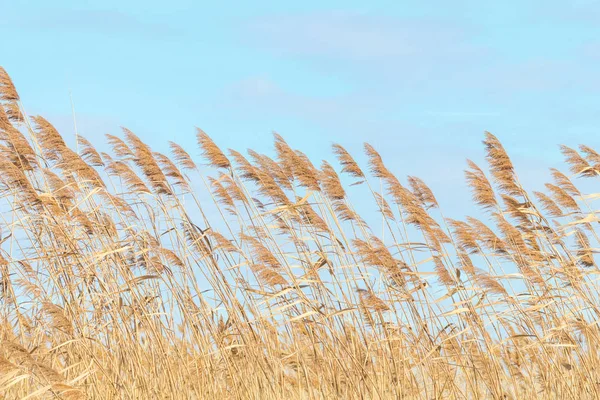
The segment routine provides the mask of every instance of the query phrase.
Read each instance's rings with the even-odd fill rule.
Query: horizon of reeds
[[[522,186],[509,156],[496,136],[486,132],[483,142],[488,170],[468,160],[465,174],[479,218],[454,219],[444,216],[432,191],[421,179],[409,175],[403,184],[372,145],[364,144],[368,165],[361,165],[339,144],[333,146],[334,159],[317,165],[275,133],[273,157],[248,150],[247,156],[234,150],[223,151],[207,133],[196,129],[202,163],[190,156],[198,151],[170,143],[170,155],[154,152],[139,136],[124,127],[122,136],[105,135],[112,153],[100,152],[81,135],[74,151],[50,122],[40,116],[28,117],[8,73],[0,68],[0,398],[100,399],[271,399],[294,398],[427,399],[600,399],[600,302],[596,254],[600,248],[596,226],[600,219],[593,206],[600,193],[582,193],[573,180],[600,176],[600,154],[583,144],[578,150],[562,146],[568,171],[552,170],[546,193],[528,191]],[[348,181],[379,208],[375,216],[360,215],[348,194]],[[208,194],[212,205],[201,204],[199,193]]]

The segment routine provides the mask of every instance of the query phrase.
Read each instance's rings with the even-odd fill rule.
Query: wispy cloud
[[[574,0],[576,1],[564,2],[558,2],[559,6],[551,7],[547,7],[545,2],[543,9],[545,14],[556,17],[565,21],[572,21],[580,23],[588,23],[597,26],[600,18],[600,1],[596,0]]]
[[[345,75],[350,83],[357,81],[363,84],[385,88],[413,101],[437,101],[430,96],[441,93],[448,94],[457,92],[502,97],[524,92],[528,93],[571,90],[597,90],[600,84],[596,69],[598,42],[583,44],[563,40],[552,46],[553,37],[533,30],[517,44],[496,33],[499,28],[467,23],[448,19],[442,20],[431,18],[402,18],[379,15],[368,15],[346,12],[320,12],[300,15],[272,15],[260,17],[248,22],[244,28],[244,40],[251,45],[265,50],[316,65],[324,73]],[[600,15],[600,1],[580,1],[565,10],[564,15],[560,15],[555,7],[541,13],[552,14],[552,21],[585,19],[587,15]],[[505,37],[510,38],[515,32],[506,29]],[[563,23],[558,29],[566,29]]]
[[[240,108],[249,112],[273,113],[310,119],[326,120],[334,116],[338,116],[351,109],[363,106],[363,111],[367,111],[369,107],[364,103],[359,104],[360,98],[353,95],[333,96],[309,96],[296,93],[286,90],[268,77],[262,76],[253,76],[230,85],[223,95],[223,106]]]
[[[7,22],[19,28],[37,30],[84,34],[97,34],[114,36],[123,35],[157,39],[169,39],[180,35],[184,32],[180,29],[161,22],[141,19],[133,15],[114,10],[68,9],[51,9],[39,14],[32,13],[15,15]]]
[[[452,117],[457,117],[461,118],[466,117],[493,117],[500,116],[502,113],[495,111],[428,111],[424,113],[431,116]]]
[[[357,60],[379,60],[383,58],[392,58],[416,56],[422,56],[426,54],[445,54],[471,52],[475,49],[464,41],[472,27],[460,26],[441,21],[429,20],[402,19],[393,17],[364,15],[346,12],[325,12],[303,15],[273,15],[258,18],[247,23],[248,40],[256,40],[258,44],[291,54],[324,56],[332,58],[341,58]]]
[[[480,26],[431,18],[404,18],[379,15],[370,15],[347,12],[320,12],[300,15],[270,15],[251,20],[243,27],[242,40],[249,46],[267,51],[276,56],[299,61],[324,75],[342,77],[349,84],[375,89],[383,93],[415,102],[427,98],[431,101],[438,101],[430,97],[441,90],[457,86],[456,82],[469,83],[473,70],[480,68],[494,58],[489,49],[475,40],[480,33]]]

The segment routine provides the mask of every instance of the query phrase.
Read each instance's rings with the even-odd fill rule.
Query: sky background
[[[0,1],[0,37],[4,38],[0,63],[13,78],[29,115],[41,114],[57,126],[64,135],[72,138],[74,133],[69,93],[73,98],[79,132],[102,149],[105,133],[120,134],[120,126],[128,127],[159,152],[167,150],[167,140],[175,140],[197,155],[194,126],[201,127],[224,149],[272,151],[272,130],[281,133],[292,146],[307,153],[318,166],[323,158],[331,160],[330,145],[337,141],[362,160],[362,143],[368,141],[379,150],[389,168],[399,176],[418,175],[433,188],[444,208],[459,211],[470,196],[463,177],[466,157],[479,162],[483,159],[482,133],[487,130],[499,136],[517,166],[520,177],[528,188],[539,189],[549,178],[548,167],[562,165],[558,144],[575,146],[581,142],[600,149],[600,1],[411,2],[407,1],[200,2],[196,1],[104,1],[86,5],[79,1]]]

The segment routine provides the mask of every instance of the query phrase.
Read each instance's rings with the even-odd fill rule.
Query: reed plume
[[[217,146],[214,142],[205,132],[198,128],[197,129],[197,141],[203,152],[203,156],[207,159],[212,166],[220,168],[230,168],[230,162],[227,158]]]

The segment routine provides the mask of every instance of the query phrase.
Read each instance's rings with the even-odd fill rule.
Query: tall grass
[[[553,182],[546,185],[547,193],[527,193],[499,140],[487,132],[484,139],[487,171],[469,160],[465,173],[479,219],[454,220],[444,216],[433,193],[419,177],[397,178],[372,146],[365,144],[368,165],[359,165],[341,145],[333,145],[334,162],[316,165],[276,134],[274,158],[249,150],[247,156],[233,150],[223,151],[204,131],[196,132],[203,163],[189,155],[199,152],[170,143],[170,155],[156,153],[131,131],[105,137],[112,154],[97,151],[90,141],[79,136],[77,150],[70,149],[55,128],[42,117],[26,117],[10,77],[0,68],[0,395],[5,398],[118,399],[308,399],[331,398],[392,399],[600,399],[600,299],[598,293],[598,216],[592,204],[600,194],[582,194],[571,178],[596,178],[600,173],[600,155],[589,147],[561,148],[570,171],[552,170]],[[358,214],[364,201],[377,212]],[[351,201],[348,185],[360,185],[351,191],[361,204]]]

